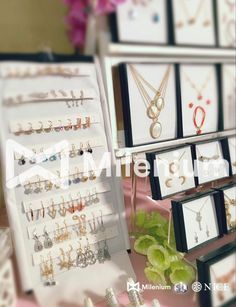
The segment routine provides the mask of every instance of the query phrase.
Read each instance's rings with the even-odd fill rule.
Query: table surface
[[[185,294],[178,294],[171,290],[146,290],[141,294],[145,300],[146,304],[150,306],[151,301],[155,298],[158,299],[162,307],[179,307],[185,306],[198,307],[197,297],[190,288]],[[170,200],[158,201],[153,201],[149,196],[150,194],[148,182],[143,181],[138,183],[137,196],[136,205],[138,209],[144,209],[148,211],[157,210],[164,216],[168,217],[168,210],[170,207]],[[198,257],[218,248],[236,239],[236,233],[231,233],[208,245],[186,255],[186,260],[193,261]],[[144,272],[146,261],[146,257],[135,253],[133,250],[129,256],[138,280],[142,284],[149,284],[145,277]],[[13,263],[15,271],[18,296],[17,306],[22,307],[36,307],[37,305],[33,295],[27,295],[21,292],[15,256],[13,254]],[[123,184],[123,188],[125,197],[126,213],[128,226],[130,222],[129,218],[130,214],[130,202],[131,180],[125,179]],[[5,209],[0,209],[0,226],[8,226],[6,211]],[[119,295],[119,300],[122,306],[128,305],[128,300],[127,295],[124,293]],[[105,306],[105,304],[101,303],[96,305],[100,307]],[[131,245],[133,248],[133,241],[131,238]]]

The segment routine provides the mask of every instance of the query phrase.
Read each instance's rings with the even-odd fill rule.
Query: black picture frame
[[[218,137],[220,138],[216,138],[209,140],[198,142],[188,144],[192,145],[192,153],[193,161],[196,161],[197,159],[196,146],[198,145],[216,142],[220,142],[221,147],[223,155],[223,157],[228,163],[229,167],[229,171],[228,176],[222,177],[220,177],[216,179],[210,180],[206,182],[202,183],[199,182],[198,174],[197,173],[195,177],[196,179],[196,185],[198,186],[202,184],[206,184],[213,181],[230,177],[232,172],[229,157],[228,141],[227,137]],[[197,165],[196,166],[197,168]]]
[[[223,116],[222,112],[223,112],[222,91],[222,86],[220,68],[220,64],[218,63],[212,63],[208,64],[204,63],[193,63],[185,62],[187,63],[176,64],[176,87],[178,111],[179,111],[178,118],[179,122],[178,133],[179,138],[192,137],[197,136],[197,134],[187,135],[184,136],[183,125],[183,118],[182,111],[183,109],[181,87],[181,76],[180,69],[181,65],[187,65],[196,66],[200,65],[203,66],[207,66],[211,65],[215,68],[216,84],[216,94],[218,99],[217,103],[218,107],[217,129],[218,130],[209,132],[203,133],[200,135],[205,135],[212,134],[212,133],[224,130],[223,127]]]
[[[209,286],[211,283],[210,272],[210,268],[211,266],[227,257],[236,252],[236,242],[232,242],[230,243],[225,245],[207,254],[202,256],[196,260],[197,264],[198,280],[201,284],[202,285],[202,289],[199,293],[198,297],[199,297],[200,306],[202,307],[209,306],[207,307],[212,307],[213,305],[212,304],[211,293],[215,293],[212,291],[207,287],[205,287],[205,284]],[[221,307],[226,307],[235,306],[236,300],[236,296],[229,301],[221,305]]]
[[[154,166],[156,158],[156,155],[169,152],[175,151],[179,149],[188,148],[186,147],[190,148],[191,154],[192,157],[192,150],[191,145],[183,145],[177,147],[164,150],[161,150],[149,153],[146,153],[146,158],[150,165],[150,171],[149,175],[151,188],[152,194],[152,198],[155,200],[162,200],[173,196],[177,194],[176,192],[172,194],[170,194],[163,196],[161,192],[160,181],[159,176],[155,176],[155,166]],[[192,187],[188,189],[179,191],[179,193],[182,193],[192,189],[196,187],[196,179],[194,176],[194,179],[195,185]],[[193,159],[190,161],[192,162],[192,166],[194,167],[193,163]]]
[[[218,45],[218,39],[217,28],[216,24],[217,20],[216,11],[215,0],[211,0],[212,5],[213,17],[213,23],[214,36],[215,44],[211,45],[197,44],[180,44],[176,42],[175,28],[174,21],[174,11],[173,0],[167,0],[168,4],[169,12],[169,18],[171,21],[171,27],[172,25],[170,32],[172,32],[172,34],[170,37],[170,44],[174,46],[184,47],[188,47],[207,48],[216,48]]]
[[[223,236],[223,230],[221,218],[221,199],[219,191],[208,191],[206,192],[198,192],[193,195],[186,197],[181,200],[175,201],[173,200],[171,201],[172,213],[176,243],[176,247],[178,251],[188,253],[194,250],[198,249],[203,246],[205,246]],[[183,204],[185,204],[208,196],[213,196],[216,215],[216,220],[218,227],[219,234],[215,237],[205,241],[205,242],[198,244],[194,247],[189,249],[187,245],[187,240],[184,220],[183,211]]]
[[[226,213],[224,201],[224,192],[228,190],[228,189],[235,188],[236,190],[236,181],[232,182],[234,183],[227,184],[217,188],[215,190],[219,191],[221,200],[221,208],[222,226],[224,234],[228,234],[236,231],[236,227],[235,229],[228,229]]]
[[[134,144],[133,139],[133,135],[131,119],[131,114],[129,94],[129,87],[128,80],[127,65],[130,63],[128,62],[118,64],[119,77],[121,90],[122,105],[124,124],[125,146],[128,147],[140,146],[150,144],[154,144],[158,143],[177,139],[182,137],[180,134],[181,130],[180,106],[179,104],[180,100],[178,99],[179,91],[179,82],[175,82],[175,86],[176,102],[176,116],[177,130],[176,137],[164,140],[157,140],[154,142],[149,142],[137,144]],[[170,64],[173,65],[175,81],[177,77],[176,64],[174,63],[152,63],[148,62],[142,63],[132,62],[132,64],[145,64],[149,65],[151,64],[162,65],[166,65]]]

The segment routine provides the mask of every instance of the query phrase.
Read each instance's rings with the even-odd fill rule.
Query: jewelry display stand
[[[52,55],[53,59],[40,55],[5,56],[0,64],[1,109],[0,113],[2,125],[1,136],[3,166],[13,162],[6,159],[6,146],[8,146],[8,157],[15,158],[14,167],[19,180],[11,181],[14,177],[4,174],[4,181],[18,184],[13,188],[5,188],[5,200],[14,241],[23,290],[28,291],[33,290],[41,306],[53,307],[62,304],[82,304],[86,295],[96,302],[103,299],[106,288],[111,287],[118,293],[124,291],[127,277],[135,277],[127,252],[130,247],[127,228],[124,216],[124,205],[120,181],[114,174],[115,168],[108,113],[98,61],[89,57]],[[87,171],[82,170],[82,157],[92,155],[96,164],[106,151],[111,152],[111,165],[89,166]],[[48,178],[40,177],[45,168],[59,177],[51,184]],[[62,161],[67,156],[70,160],[68,174],[63,176]],[[36,159],[41,163],[30,178],[26,176],[28,168],[35,167]],[[9,141],[22,147],[9,149]],[[107,179],[104,172],[110,169],[112,175]],[[83,253],[87,253],[89,259],[84,263]],[[64,142],[69,143],[68,147],[61,148]],[[52,149],[41,151],[53,145]],[[99,170],[103,173],[98,178]],[[103,275],[103,283],[99,282]],[[16,155],[11,151],[17,151]]]

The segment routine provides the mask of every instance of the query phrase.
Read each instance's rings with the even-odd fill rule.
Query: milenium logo
[[[43,152],[44,153],[37,154],[26,147],[25,147],[18,143],[13,140],[9,139],[6,143],[6,187],[11,190],[20,184],[23,184],[33,177],[38,176],[57,184],[60,188],[64,189],[68,188],[68,180],[61,180],[61,178],[65,178],[69,176],[69,155],[70,147],[69,142],[65,140],[55,144]],[[47,159],[48,158],[58,152],[62,152],[65,153],[61,156],[60,163],[60,174],[58,176],[42,167],[38,165],[33,166],[29,169],[23,172],[17,176],[15,176],[15,170],[14,163],[15,162],[14,153],[16,152],[27,159],[36,161],[36,163],[40,163],[44,161],[46,155]]]
[[[127,282],[127,292],[134,291],[141,292],[139,291],[150,290],[170,290],[171,288],[171,286],[167,285],[166,286],[160,285],[144,284],[140,284],[138,281],[137,283],[131,282]]]

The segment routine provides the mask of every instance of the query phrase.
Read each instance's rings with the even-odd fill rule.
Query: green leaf
[[[145,236],[140,236],[139,238],[135,240],[134,246],[134,250],[138,253],[142,254],[143,255],[147,255],[147,251],[150,246],[157,243],[154,237],[147,235],[143,235]]]
[[[191,266],[187,265],[183,266],[185,267],[180,268],[180,267],[175,269],[170,275],[170,282],[171,280],[172,284],[176,284],[181,282],[187,284],[188,284],[192,283],[195,279],[195,271]]]
[[[170,260],[169,255],[165,248],[162,246],[156,244],[151,246],[150,246],[147,251],[147,257],[149,262],[156,268],[163,271],[169,268],[170,264]]]
[[[136,216],[135,220],[136,226],[141,228],[142,227],[144,226],[146,218],[146,212],[143,210],[139,210],[136,212]]]
[[[148,281],[155,285],[166,285],[166,281],[165,276],[163,271],[159,271],[159,270],[153,267],[146,267],[144,271],[146,277]]]

